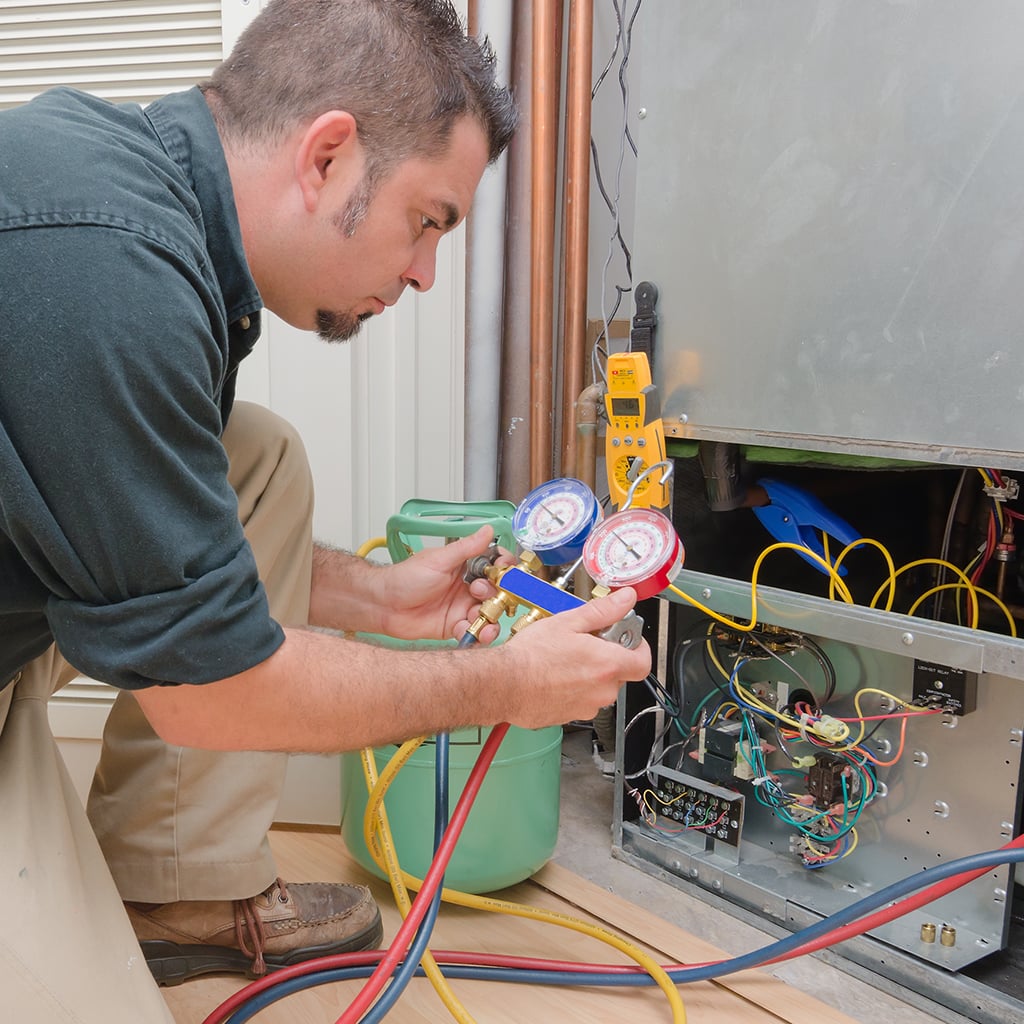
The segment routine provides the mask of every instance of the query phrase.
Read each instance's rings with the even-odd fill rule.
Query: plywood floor
[[[672,1021],[665,997],[658,988],[621,990],[543,987],[455,980],[452,986],[469,1013],[481,1024],[616,1024],[654,1024]],[[719,950],[552,863],[530,880],[502,893],[511,900],[573,915],[610,928],[654,954],[661,963],[700,962],[722,958]],[[689,1024],[807,1024],[855,1024],[849,1017],[770,976],[767,972],[748,972],[720,980],[681,987]],[[625,962],[624,956],[597,940],[553,925],[443,905],[431,943],[434,948],[478,950],[584,961]],[[386,884],[368,876],[348,855],[339,835],[314,833],[273,832],[271,838],[280,871],[289,880],[363,881],[373,888],[384,917],[385,942],[392,938],[401,920]],[[345,1011],[361,982],[327,985],[285,998],[258,1015],[259,1024],[331,1024]],[[198,1024],[223,1000],[243,986],[244,979],[218,975],[162,990],[178,1024]],[[446,1024],[453,1019],[426,980],[414,980],[386,1019],[391,1024]]]

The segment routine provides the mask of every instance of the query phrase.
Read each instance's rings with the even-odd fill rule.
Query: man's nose
[[[402,276],[403,282],[417,291],[424,292],[428,290],[433,286],[436,276],[436,250],[439,239],[432,239],[424,238],[414,252],[413,259]]]

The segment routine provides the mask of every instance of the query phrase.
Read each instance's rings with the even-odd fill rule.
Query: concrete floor
[[[711,943],[732,956],[747,952],[778,938],[703,902],[699,895],[691,895],[611,856],[611,827],[613,819],[614,780],[602,773],[592,757],[590,730],[567,731],[563,743],[562,770],[561,823],[554,861]],[[971,1024],[965,1017],[909,992],[907,996],[919,1005],[913,1005],[826,962],[821,955],[800,958],[770,969],[775,976],[838,1009],[862,1024],[933,1024],[940,1020],[950,1024]],[[837,959],[826,951],[823,957]]]

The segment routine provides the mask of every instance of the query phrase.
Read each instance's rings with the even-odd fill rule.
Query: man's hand
[[[491,526],[483,526],[473,534],[438,547],[427,548],[377,574],[377,579],[385,589],[379,599],[384,623],[382,633],[401,639],[440,639],[461,638],[478,614],[481,602],[494,594],[494,587],[484,578],[467,585],[462,578],[468,559],[485,553],[493,538]],[[484,645],[492,642],[498,634],[498,626],[487,626],[479,638]],[[514,561],[510,555],[504,555],[504,562],[510,564]]]
[[[645,641],[633,651],[594,635],[622,619],[634,607],[636,596],[632,589],[624,588],[605,597],[593,600],[578,608],[540,619],[496,650],[513,659],[518,665],[512,673],[515,685],[506,692],[508,721],[529,729],[552,723],[591,718],[598,709],[614,702],[623,682],[644,679],[651,670],[651,650]]]

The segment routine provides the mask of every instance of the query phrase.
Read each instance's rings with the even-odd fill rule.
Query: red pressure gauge
[[[586,540],[583,551],[583,566],[594,581],[613,590],[629,586],[635,588],[639,601],[655,596],[667,588],[682,568],[684,553],[682,544],[667,516],[654,508],[635,508],[615,513],[596,525]]]

